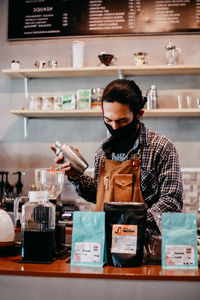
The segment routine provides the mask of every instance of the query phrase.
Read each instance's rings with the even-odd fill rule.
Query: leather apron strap
[[[138,202],[143,203],[144,201],[141,190],[140,185],[141,157],[139,152],[134,155],[133,160],[129,160],[122,162],[111,160],[105,159],[104,164],[101,169],[97,191],[96,206],[96,211],[103,211],[105,201],[106,202]]]

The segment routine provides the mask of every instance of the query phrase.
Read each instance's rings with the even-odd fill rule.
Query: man
[[[144,106],[147,99],[142,97],[141,91],[134,81],[123,79],[111,81],[104,90],[102,97],[102,105],[104,122],[111,135],[111,137],[101,143],[95,154],[94,171],[94,179],[84,174],[79,174],[71,168],[70,163],[61,164],[60,168],[64,170],[68,176],[70,181],[74,184],[79,195],[87,200],[97,204],[97,210],[103,210],[103,206],[104,202],[117,201],[126,201],[146,202],[148,207],[147,220],[146,240],[150,239],[151,235],[159,233],[158,228],[152,215],[151,210],[166,212],[180,212],[183,204],[182,195],[182,184],[177,152],[173,144],[164,136],[159,133],[147,129],[144,124],[140,121],[144,113]],[[54,160],[58,163],[62,163],[62,156]]]

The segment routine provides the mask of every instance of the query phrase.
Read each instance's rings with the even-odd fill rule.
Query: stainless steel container
[[[57,156],[61,155],[65,156],[64,157],[65,162],[70,162],[72,167],[76,170],[82,173],[87,169],[88,165],[88,164],[82,155],[74,148],[69,144],[63,144],[58,141],[56,141],[52,146],[51,144],[51,149],[55,152]]]
[[[147,110],[152,109],[156,109],[157,107],[157,89],[155,85],[151,85],[151,87],[152,88],[148,89],[147,93],[146,97],[147,95],[147,103],[146,108]]]

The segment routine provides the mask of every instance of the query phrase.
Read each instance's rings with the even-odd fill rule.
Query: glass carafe
[[[29,202],[28,202],[22,206],[22,261],[29,262],[50,262],[53,260],[54,252],[54,246],[55,224],[55,205],[48,201],[48,191],[30,191],[29,194]]]
[[[178,61],[179,56],[181,52],[181,49],[176,47],[173,43],[169,43],[165,48],[166,52],[166,63],[169,65],[176,65]]]

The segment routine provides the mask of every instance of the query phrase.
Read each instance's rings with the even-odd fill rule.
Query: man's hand
[[[61,155],[57,157],[56,157],[54,161],[59,165],[58,168],[59,170],[64,171],[66,175],[73,178],[74,177],[77,175],[77,171],[74,169],[72,167],[70,162],[64,162],[64,157],[65,156]]]

